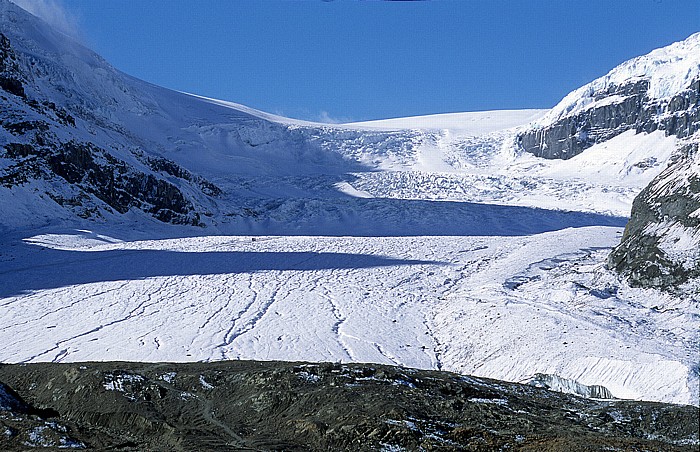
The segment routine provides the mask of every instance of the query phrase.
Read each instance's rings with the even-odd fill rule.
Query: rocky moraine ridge
[[[418,370],[381,365],[231,361],[206,363],[96,363],[0,365],[0,421],[0,450],[62,449],[139,450],[407,450],[482,451],[505,450],[534,451],[599,451],[607,450],[687,451],[698,450],[698,407],[634,401],[591,400],[530,386],[435,371]]]
[[[620,245],[615,248],[608,259],[608,266],[616,270],[635,286],[652,287],[674,292],[694,292],[698,289],[681,287],[700,276],[700,156],[698,152],[700,135],[700,32],[683,41],[624,63],[605,76],[571,93],[540,123],[519,134],[517,141],[524,151],[549,159],[570,159],[592,146],[606,141],[629,130],[639,133],[649,133],[659,130],[678,139],[678,150],[666,169],[649,184],[634,200],[630,219]],[[658,162],[650,161],[638,164],[652,165]]]

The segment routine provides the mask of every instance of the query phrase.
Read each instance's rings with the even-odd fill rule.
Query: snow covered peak
[[[601,102],[615,102],[613,96],[608,96],[601,98],[603,94],[613,92],[614,88],[638,81],[647,80],[649,84],[647,95],[652,99],[658,100],[671,98],[689,87],[692,82],[700,77],[700,31],[690,36],[686,39],[655,50],[645,55],[634,58],[621,64],[602,77],[570,93],[546,115],[536,122],[538,126],[547,126],[566,116],[571,116],[594,107],[599,106]]]
[[[103,58],[81,44],[72,37],[56,29],[40,18],[35,16],[8,0],[0,0],[0,24],[2,24],[2,33],[6,35],[14,45],[31,52],[38,57],[50,54],[57,57],[70,54],[93,66],[110,66]]]

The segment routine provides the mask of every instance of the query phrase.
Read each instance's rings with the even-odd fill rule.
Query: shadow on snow
[[[227,234],[292,236],[301,235],[370,237],[421,236],[524,236],[565,229],[593,226],[625,227],[628,218],[592,213],[544,209],[540,208],[450,201],[343,198],[331,201],[311,199],[270,200],[257,206],[249,216],[234,217],[229,225],[221,225]]]
[[[627,218],[588,213],[550,210],[538,208],[441,201],[340,198],[333,204],[311,199],[286,200],[270,206],[255,218],[239,217],[217,231],[235,235],[274,235],[287,236],[304,235],[368,237],[425,236],[523,236],[570,228],[593,226],[625,226]],[[267,270],[288,271],[292,270],[307,271],[334,269],[354,269],[406,265],[437,264],[431,261],[398,259],[365,254],[298,252],[182,252],[163,250],[68,251],[37,247],[23,243],[18,251],[19,260],[0,270],[0,298],[15,296],[31,291],[97,282],[137,280],[152,277],[248,273]],[[179,228],[166,227],[137,233],[143,240],[145,235],[161,239],[175,231],[181,232],[177,236],[205,235],[214,231],[198,229],[196,234],[182,233]],[[284,211],[284,215],[275,220],[277,209]]]
[[[340,253],[294,252],[183,252],[161,250],[117,250],[86,252],[82,251],[68,251],[24,245],[36,248],[23,257],[30,266],[0,273],[0,298],[20,295],[29,291],[64,287],[74,285],[100,282],[136,280],[161,276],[213,275],[249,273],[268,270],[285,271],[310,271],[340,269],[357,269],[403,265],[436,264],[430,261],[397,259],[372,255]]]

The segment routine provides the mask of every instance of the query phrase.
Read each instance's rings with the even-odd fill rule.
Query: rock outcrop
[[[598,143],[602,143],[630,129],[638,133],[649,133],[659,130],[678,139],[679,148],[666,167],[634,200],[630,219],[620,245],[615,248],[608,259],[608,266],[627,278],[632,285],[678,292],[679,286],[700,275],[700,169],[697,150],[700,139],[700,33],[696,33],[685,40],[623,63],[606,75],[569,94],[543,118],[519,134],[517,139],[522,149],[540,157],[552,159],[569,159]]]
[[[579,112],[561,117],[550,124],[525,131],[518,136],[518,141],[524,150],[540,157],[551,159],[569,159],[595,144],[606,141],[628,130],[634,130],[638,133],[662,130],[668,135],[684,138],[690,136],[700,129],[700,79],[696,79],[683,91],[665,99],[653,99],[649,92],[650,83],[648,79],[630,81],[621,85],[610,85],[601,90],[590,94],[590,106]]]
[[[595,144],[606,141],[626,131],[647,132],[662,130],[668,135],[684,138],[691,136],[700,129],[700,33],[696,33],[684,40],[656,50],[623,63],[604,76],[570,93],[544,117],[519,134],[518,141],[524,150],[541,157],[552,159],[569,159]]]
[[[4,450],[18,449],[23,450],[36,448],[47,449],[61,449],[70,448],[85,449],[85,443],[72,437],[70,432],[71,428],[64,423],[57,420],[59,413],[52,409],[38,409],[24,401],[12,388],[0,382],[0,446]]]
[[[694,278],[700,277],[700,155],[697,142],[684,145],[676,159],[635,198],[632,209],[631,218],[626,228],[621,242],[609,256],[608,266],[628,278],[632,285],[644,287],[654,287],[676,292],[681,285]]]
[[[137,148],[131,151],[133,162],[116,156],[109,150],[84,139],[82,134],[76,129],[76,118],[64,108],[47,99],[40,97],[41,89],[25,90],[25,84],[35,78],[29,69],[22,65],[8,38],[0,32],[0,101],[3,105],[0,118],[0,157],[4,160],[0,170],[0,186],[10,188],[36,181],[45,181],[45,194],[59,204],[70,209],[83,218],[100,217],[104,212],[124,214],[131,209],[140,210],[163,222],[201,226],[201,215],[205,212],[190,193],[199,193],[203,197],[216,197],[222,193],[218,187],[199,176],[193,174],[168,159],[146,154]]]
[[[19,76],[19,65],[15,54],[10,44],[9,40],[4,34],[0,33],[0,89],[17,96],[21,97],[25,97],[23,84]]]

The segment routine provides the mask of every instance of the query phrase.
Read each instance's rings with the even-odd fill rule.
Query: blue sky
[[[700,2],[696,0],[559,0],[555,1],[485,0],[439,0],[418,2],[226,0],[17,0],[19,4],[38,1],[44,14],[75,29],[83,42],[124,72],[162,86],[249,105],[262,110],[303,119],[335,121],[373,119],[461,111],[552,107],[569,91],[596,78],[623,61],[678,40],[700,30]]]

